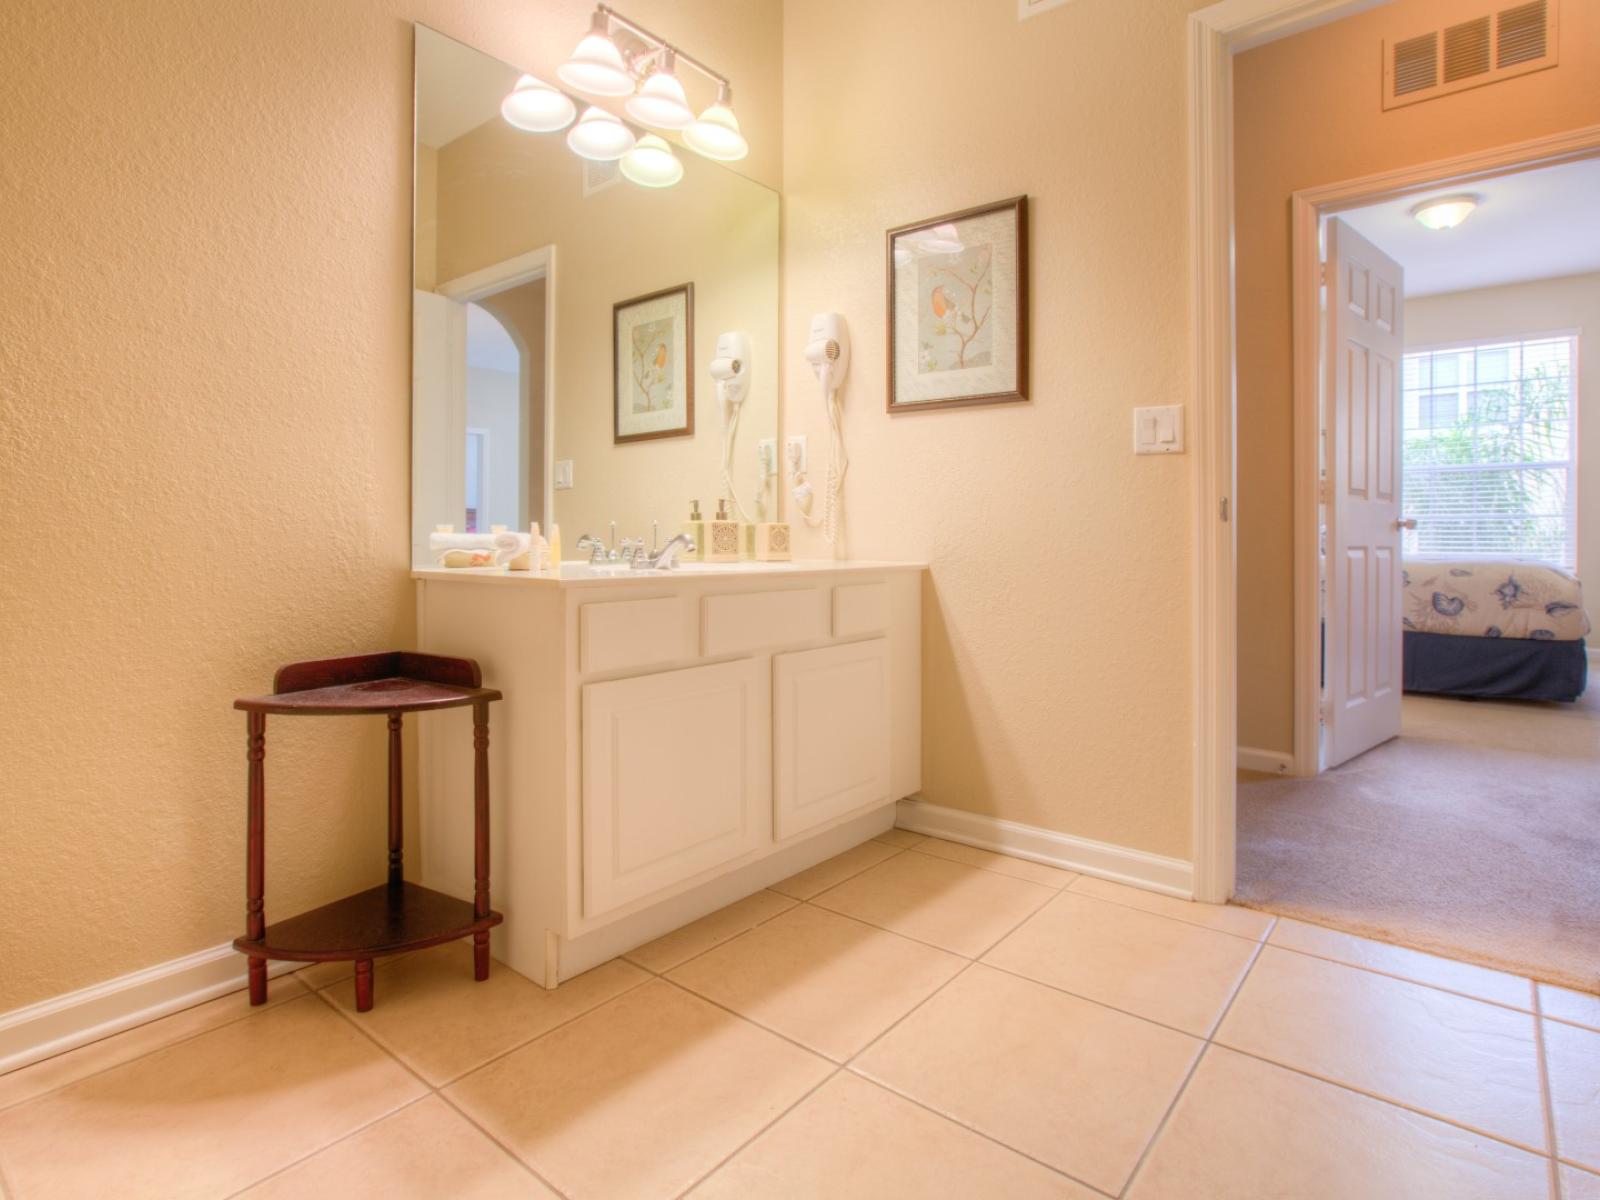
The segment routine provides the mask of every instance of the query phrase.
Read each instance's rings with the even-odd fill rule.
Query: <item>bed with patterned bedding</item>
[[[1555,567],[1525,562],[1408,562],[1404,571],[1404,690],[1464,696],[1572,701],[1580,697],[1586,685],[1587,663],[1585,640],[1591,629],[1578,579]]]

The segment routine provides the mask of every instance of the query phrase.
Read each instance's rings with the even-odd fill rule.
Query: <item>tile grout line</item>
[[[916,853],[945,862],[950,862],[995,874],[1051,888],[1057,891],[1065,891],[1078,879],[1083,877],[1083,873],[1069,868],[1061,867],[986,850],[981,847],[967,847],[985,853],[994,854],[1020,862],[1025,862],[1068,875],[1068,879],[1059,883],[1047,883],[1011,872],[1002,871],[995,868],[931,853],[922,848],[923,842],[915,846],[903,847],[903,851]],[[967,845],[964,843],[946,843],[953,845]],[[931,837],[926,840],[945,841]]]
[[[340,980],[318,990],[314,993],[342,1019],[375,1046],[418,1080],[426,1090],[423,1097],[418,1097],[419,1101],[429,1095],[436,1096],[482,1134],[495,1145],[508,1155],[522,1169],[564,1200],[566,1194],[555,1188],[536,1171],[533,1167],[512,1151],[497,1138],[457,1105],[453,1101],[450,1097],[446,1096],[443,1089],[455,1081],[436,1087],[400,1057],[398,1053],[386,1046],[350,1014],[346,1013],[333,999],[323,996],[323,992],[344,981]],[[458,1079],[472,1072],[465,1072],[456,1078]],[[561,1028],[557,1026],[545,1032],[554,1032],[554,1028]],[[393,1115],[398,1109],[384,1116]],[[630,987],[627,991],[634,990]],[[596,1005],[596,1009],[602,1005]],[[626,993],[619,993],[619,996]],[[502,968],[506,969],[502,963]],[[526,1042],[522,1045],[530,1044]],[[590,1009],[585,1011],[594,1011]],[[538,1040],[534,1038],[529,1040]],[[507,1051],[510,1053],[515,1051]],[[480,1065],[487,1065],[486,1063]]]
[[[151,1048],[124,1060],[87,1073],[20,1100],[0,1105],[0,1113],[4,1113],[163,1051],[191,1041],[254,1016],[259,1016],[272,1009],[315,994],[316,990],[296,978],[303,994],[259,1007],[251,1007],[241,1014],[209,1027]],[[248,990],[247,985],[217,997],[139,1024],[18,1068],[0,1075],[0,1079],[102,1043],[219,1000]],[[277,979],[298,977],[297,971],[285,973]]]
[[[778,891],[777,886],[772,884],[767,890],[771,890],[805,904],[815,897],[835,888],[906,853],[908,848],[902,847],[895,847],[885,843],[877,842],[873,839],[867,839],[875,844],[884,846],[892,852],[880,859],[851,872],[834,882],[826,885],[807,897],[801,897],[785,892]],[[812,870],[832,859],[826,859],[812,867],[805,870]],[[776,881],[780,883],[786,883],[788,879]],[[804,870],[796,874],[805,874]],[[857,846],[866,844],[861,842]],[[840,853],[848,853],[848,850]]]
[[[948,979],[942,983],[921,1000],[892,1022],[842,1063],[833,1064],[833,1061],[824,1055],[817,1055],[834,1066],[834,1068],[827,1077],[788,1106],[749,1138],[738,1146],[703,1175],[695,1179],[679,1196],[685,1195],[699,1185],[709,1179],[730,1162],[747,1147],[790,1114],[803,1102],[828,1082],[842,1072],[848,1070],[859,1077],[865,1079],[869,1078],[851,1069],[851,1065],[862,1055],[887,1036],[897,1027],[930,1002],[940,993],[969,971],[977,963],[977,959],[966,959],[966,963]],[[1046,900],[1026,914],[1011,926],[987,948],[982,953],[986,953],[1001,941],[1008,937],[1036,914],[1049,901]],[[766,1032],[771,1033],[775,1036],[784,1037],[775,1031],[770,1030],[742,1014],[734,1013],[730,1010],[725,1009],[738,1019]],[[976,1133],[1014,1153],[1022,1153],[977,1130],[971,1130]],[[704,999],[675,981],[661,977],[666,982],[682,989],[688,994]],[[969,1128],[961,1122],[957,1121],[945,1114],[939,1113],[931,1109],[927,1110],[964,1128]],[[881,865],[888,862],[895,856],[891,855],[873,866]],[[861,924],[877,929],[883,928],[862,920]],[[808,1053],[817,1054],[817,1052],[807,1047],[800,1047]],[[1050,1166],[1040,1163],[1058,1174],[1065,1174]],[[820,906],[813,906],[824,912],[832,912]],[[878,1081],[868,1079],[876,1086],[882,1086]],[[785,1037],[784,1040],[790,1041],[798,1047],[799,1043]],[[906,853],[909,848],[899,848],[900,853]],[[808,904],[811,902],[802,900],[800,904]],[[901,1094],[892,1089],[886,1089],[897,1094]],[[960,959],[967,956],[956,954]],[[832,915],[843,916],[844,914],[835,913]],[[890,930],[883,930],[883,932],[894,933]],[[736,939],[728,939],[729,943]],[[724,946],[727,942],[718,944]],[[847,882],[841,879],[840,883]],[[716,1003],[711,1001],[707,1000],[708,1003]],[[784,911],[792,911],[791,908]],[[911,1097],[903,1097],[909,1100]],[[935,947],[942,950],[942,947]],[[718,1005],[721,1009],[724,1006]],[[956,953],[950,951],[946,953]]]
[[[808,902],[797,899],[784,893],[777,892],[770,888],[766,888],[761,891],[772,891],[772,894],[794,902],[779,911],[756,922],[747,928],[692,954],[660,971],[646,965],[628,956],[633,951],[617,956],[631,964],[658,977],[664,977],[666,973],[677,969],[701,958],[708,954],[756,929],[761,927],[797,908]],[[675,930],[661,936],[670,936]],[[706,916],[716,915],[713,913]],[[755,895],[760,893],[751,893]]]
[[[1370,1099],[1511,1147],[1540,1158],[1550,1157],[1545,1152],[1533,1145],[1517,1141],[1507,1136],[1474,1126],[1386,1095],[1364,1089],[1342,1081],[1318,1075],[1312,1072],[1224,1042],[1213,1042],[1220,1048],[1293,1073],[1302,1077]]]
[[[224,1200],[232,1200],[316,1157],[324,1152],[361,1134],[388,1119],[429,1099],[433,1092],[428,1090],[412,1099],[349,1130],[332,1140],[286,1163],[226,1194]]]
[[[1169,920],[1189,927],[1201,929],[1231,937],[1248,942],[1264,943],[1277,923],[1277,916],[1262,913],[1269,918],[1267,927],[1259,937],[1240,934],[1196,921],[1189,921],[1184,918],[1126,903],[1122,901],[1075,890],[1073,886],[1069,884],[1061,890],[1071,893],[1075,897],[1115,906],[1119,908]],[[1150,892],[1149,894],[1176,900],[1181,903],[1201,903],[1196,901],[1183,901],[1176,897],[1167,896],[1163,893]],[[1098,879],[1099,877],[1079,874],[1079,878]],[[1225,908],[1231,906],[1225,904],[1208,907],[1218,907]],[[1116,882],[1108,880],[1104,882]]]
[[[1278,950],[1422,987],[1524,1015],[1531,1013],[1532,1009],[1492,999],[1362,964],[1353,963],[1278,943],[1265,943]],[[1459,960],[1441,958],[1441,961],[1471,966],[1476,964],[1463,963]],[[1532,980],[1526,977],[1510,976],[1523,982],[1533,984]],[[1391,943],[1376,943],[1383,946]]]
[[[1206,1033],[1200,1049],[1151,1135],[1148,1139],[1118,1194],[1119,1197],[1126,1197],[1165,1131],[1178,1105],[1213,1044],[1213,1039],[1245,986],[1266,945],[1266,936],[1270,936],[1272,925],[1257,945],[1233,989]]]
[[[1544,1121],[1551,1200],[1561,1200],[1564,1191],[1558,1159],[1558,1152],[1549,1069],[1541,1002],[1537,985],[1530,982],[1532,995],[1536,1058],[1540,1086],[1542,1114]]]

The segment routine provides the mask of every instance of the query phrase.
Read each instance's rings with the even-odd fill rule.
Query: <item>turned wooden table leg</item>
[[[473,704],[475,777],[474,784],[475,826],[475,861],[474,916],[481,920],[490,914],[489,810],[488,704],[481,701]],[[487,929],[474,933],[474,974],[477,981],[487,980],[490,971],[489,936]]]
[[[388,777],[389,793],[389,850],[387,883],[391,887],[399,886],[403,879],[402,714],[396,712],[388,714],[389,748]]]
[[[374,1002],[373,993],[373,964],[371,958],[355,959],[355,986],[356,1008],[357,1012],[366,1012],[371,1010]]]
[[[249,712],[247,718],[248,799],[247,808],[247,937],[258,940],[264,937],[264,746],[265,713]],[[251,956],[248,961],[249,998],[251,1005],[265,1004],[267,997],[267,964],[264,958]]]

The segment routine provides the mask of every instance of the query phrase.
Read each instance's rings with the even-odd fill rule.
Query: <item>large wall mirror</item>
[[[500,103],[518,81],[519,68],[420,26],[416,27],[412,561],[431,564],[427,535],[442,524],[461,532],[560,524],[567,559],[582,534],[649,539],[657,521],[664,541],[687,518],[693,501],[709,516],[723,497],[742,520],[779,520],[776,470],[779,199],[776,193],[727,167],[674,145],[684,174],[673,187],[644,187],[622,176],[617,164],[590,161],[569,150],[566,133],[528,133],[503,120]],[[742,335],[744,386],[719,388],[718,342],[726,334]]]

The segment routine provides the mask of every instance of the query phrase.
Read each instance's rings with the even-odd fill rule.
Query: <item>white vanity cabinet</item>
[[[423,651],[475,658],[487,684],[505,692],[491,726],[492,895],[507,921],[495,934],[495,952],[517,970],[549,986],[854,845],[893,825],[894,803],[920,787],[920,564],[797,563],[685,567],[682,571],[603,575],[568,566],[562,575],[417,569],[419,646]],[[471,751],[470,725],[442,714],[419,727],[418,795],[422,847],[407,863],[425,885],[470,897],[472,845],[461,834]]]

